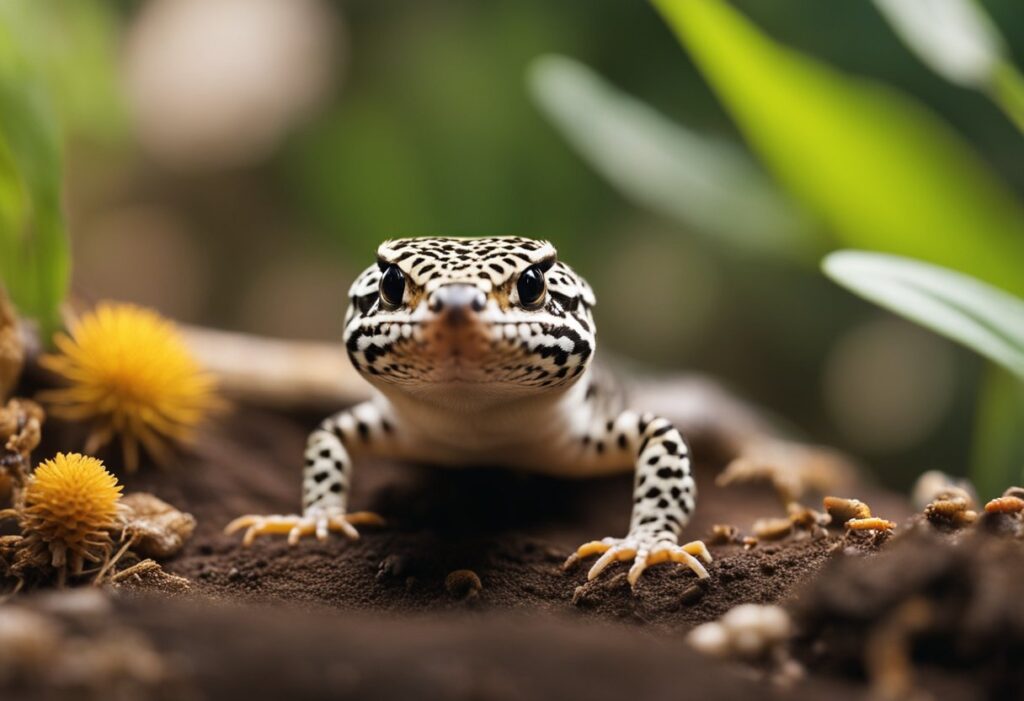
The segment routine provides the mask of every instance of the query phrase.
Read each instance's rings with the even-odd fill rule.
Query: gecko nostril
[[[480,289],[470,284],[449,284],[438,289],[431,297],[429,305],[430,310],[435,313],[445,311],[454,316],[461,317],[468,311],[477,312],[482,311],[486,305],[486,294]]]

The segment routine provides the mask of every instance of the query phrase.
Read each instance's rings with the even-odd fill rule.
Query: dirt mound
[[[856,558],[835,558],[796,601],[794,612],[802,634],[797,646],[810,669],[855,680],[868,679],[881,697],[900,698],[912,689],[928,688],[940,698],[950,697],[958,686],[968,686],[968,697],[1017,698],[1024,696],[1024,601],[1020,590],[1024,577],[1024,551],[1018,538],[992,532],[1009,530],[998,525],[1007,516],[986,517],[980,528],[954,536],[939,533],[922,523],[864,562]]]

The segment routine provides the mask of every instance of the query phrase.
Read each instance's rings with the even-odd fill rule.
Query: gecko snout
[[[442,314],[449,323],[456,324],[461,323],[469,318],[472,314],[483,310],[486,304],[486,294],[476,286],[467,284],[448,284],[437,289],[431,296],[429,302],[429,307],[434,313]]]

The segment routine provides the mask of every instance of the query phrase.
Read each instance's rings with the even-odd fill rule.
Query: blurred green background
[[[647,3],[608,0],[485,2],[474,1],[166,0],[103,2],[97,0],[0,0],[3,45],[23,56],[24,72],[44,84],[64,136],[63,194],[73,262],[72,293],[82,299],[118,298],[145,303],[183,321],[287,337],[338,339],[348,286],[383,238],[419,234],[520,234],[550,239],[595,288],[602,347],[657,369],[704,371],[777,413],[812,438],[841,446],[865,460],[884,482],[903,488],[925,469],[967,472],[984,361],[958,346],[860,300],[823,277],[816,264],[822,254],[850,238],[829,242],[814,232],[843,229],[825,213],[799,204],[801,182],[813,189],[817,171],[831,162],[841,174],[845,154],[818,149],[803,171],[788,178],[775,169],[770,149],[779,132],[753,133],[748,125],[770,117],[774,98],[748,104],[743,118],[720,84],[708,85],[713,56],[688,41],[695,63],[658,11]],[[738,1],[729,3],[770,39],[863,85],[866,78],[929,110],[1016,204],[1024,193],[1024,140],[1014,123],[987,95],[941,78],[907,47],[872,2]],[[678,143],[685,158],[702,148],[735,186],[697,197],[679,216],[592,168],[595,156],[572,136],[598,109],[573,111],[590,93],[558,92],[566,81],[585,87],[591,79],[637,98],[695,138]],[[1024,5],[1017,0],[989,0],[983,3],[1018,66],[1024,46]],[[852,213],[875,211],[860,191],[827,191]],[[841,108],[856,124],[905,142],[904,133]],[[776,214],[787,236],[766,245],[757,229],[768,227]],[[1005,254],[981,251],[978,265],[1008,266]],[[1012,252],[1024,250],[1024,231],[1009,225]],[[941,223],[956,204],[934,202]],[[606,154],[609,169],[632,151]],[[577,64],[537,58],[553,54],[573,58]],[[769,211],[743,209],[763,198]],[[762,87],[763,79],[749,74],[748,88]],[[931,202],[907,202],[922,215]],[[986,232],[957,233],[967,243]],[[992,283],[1008,286],[994,269]],[[789,144],[774,151],[784,161]]]

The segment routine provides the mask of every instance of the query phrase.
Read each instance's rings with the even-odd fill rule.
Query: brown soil
[[[120,698],[318,698],[452,698],[457,699],[640,698],[818,698],[862,698],[871,672],[863,662],[879,621],[907,600],[925,595],[942,614],[934,640],[927,625],[911,634],[911,659],[926,686],[970,695],[1014,687],[1004,655],[1020,654],[1024,627],[1017,612],[1000,628],[992,622],[1003,606],[1019,610],[1010,585],[1020,581],[1024,564],[1017,541],[978,534],[972,542],[954,544],[951,536],[897,538],[875,555],[873,543],[832,532],[827,538],[792,538],[747,549],[737,545],[712,546],[711,578],[700,583],[684,568],[660,564],[645,573],[635,593],[625,581],[625,566],[615,564],[596,582],[586,582],[586,566],[564,573],[559,566],[570,551],[585,540],[624,533],[630,508],[630,477],[570,482],[489,470],[435,470],[384,463],[360,464],[352,507],[377,511],[389,520],[386,528],[364,528],[361,540],[305,541],[291,548],[280,539],[264,539],[247,549],[221,531],[239,513],[294,512],[299,502],[297,461],[310,421],[247,410],[240,411],[175,470],[148,469],[127,478],[128,490],[146,490],[196,516],[200,526],[182,554],[164,566],[193,583],[184,595],[156,577],[107,594],[105,614],[55,605],[52,596],[21,596],[16,604],[59,624],[66,643],[128,637],[160,662],[144,675],[126,662],[116,675],[37,674],[6,675],[0,658],[0,698],[108,697],[115,675]],[[794,610],[802,633],[794,652],[810,672],[807,680],[785,688],[765,684],[758,669],[708,660],[689,651],[682,638],[693,625],[718,618],[737,603],[783,603]],[[701,500],[687,538],[706,538],[714,523],[731,523],[746,531],[756,518],[782,513],[768,487],[716,488],[714,464],[699,464]],[[866,486],[856,493],[879,515],[901,521],[909,515],[901,499]],[[990,668],[984,677],[953,687],[942,667],[949,659],[966,669],[983,654]],[[966,630],[975,635],[968,653],[933,648]],[[73,437],[51,429],[48,439],[64,448]],[[987,574],[1000,567],[1008,574],[990,579]]]

